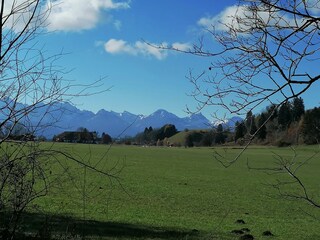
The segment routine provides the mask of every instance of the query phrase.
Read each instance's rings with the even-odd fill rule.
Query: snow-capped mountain
[[[234,116],[234,117],[227,119],[215,121],[213,124],[214,127],[216,127],[220,124],[222,124],[223,128],[229,128],[230,130],[234,130],[235,128],[235,126],[237,122],[239,123],[243,121],[243,119],[242,118],[238,116]]]
[[[97,131],[100,135],[104,132],[107,133],[113,137],[118,137],[133,136],[140,132],[144,131],[145,127],[159,128],[166,124],[174,124],[178,130],[191,129],[202,129],[211,128],[218,125],[217,123],[213,124],[204,116],[200,113],[181,118],[163,109],[160,109],[147,116],[139,114],[137,115],[126,111],[119,113],[102,109],[96,113],[85,110],[81,110],[74,106],[68,103],[55,103],[54,105],[41,107],[31,114],[31,121],[36,125],[45,127],[38,127],[36,134],[45,136],[49,139],[58,134],[64,131],[74,131],[81,127],[87,128],[90,131]],[[224,122],[222,126],[227,127],[234,128],[236,121],[242,121],[242,119],[238,117],[234,117]]]
[[[140,114],[138,115],[133,114],[127,111],[121,112],[123,113],[119,113],[112,111],[111,112],[121,118],[126,122],[134,122],[140,119],[140,120],[145,117],[144,116]]]
[[[154,128],[162,127],[163,125],[168,124],[172,124],[176,125],[176,128],[179,129],[180,121],[181,123],[181,118],[180,118],[173,114],[165,110],[161,109],[158,110],[148,116],[145,117],[135,124],[135,127],[143,131],[145,127],[147,127],[151,126]]]
[[[192,129],[203,129],[212,128],[212,124],[210,122],[202,113],[197,113],[199,114],[192,114],[191,116],[187,117],[184,118],[184,130],[185,128]]]

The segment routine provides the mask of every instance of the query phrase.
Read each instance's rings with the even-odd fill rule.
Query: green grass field
[[[248,170],[247,161],[254,167],[273,166],[274,152],[289,158],[294,153],[288,148],[252,147],[245,152],[238,162],[226,169],[214,158],[214,151],[231,158],[239,153],[240,149],[206,148],[167,148],[124,146],[110,146],[100,145],[56,144],[54,148],[66,150],[80,156],[92,165],[118,173],[119,179],[110,178],[68,161],[60,160],[70,174],[60,174],[63,170],[59,164],[52,166],[52,179],[55,179],[52,190],[48,196],[37,201],[37,209],[31,208],[26,220],[29,224],[26,229],[36,229],[40,224],[36,219],[42,219],[38,214],[50,216],[53,232],[56,226],[59,231],[72,232],[72,228],[77,228],[77,234],[85,233],[88,238],[109,239],[240,239],[230,231],[247,227],[256,239],[320,239],[320,209],[316,209],[301,201],[284,199],[270,185],[277,176],[269,175],[262,171]],[[314,197],[319,200],[319,179],[320,160],[318,155],[299,171]],[[311,155],[318,147],[297,147],[298,159],[302,160]],[[270,231],[276,236],[272,237],[262,236],[263,231]],[[245,221],[244,225],[235,222],[240,219]],[[106,157],[102,158],[107,151]]]

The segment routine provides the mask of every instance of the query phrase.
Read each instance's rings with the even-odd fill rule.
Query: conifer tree
[[[301,97],[297,97],[293,99],[292,106],[292,120],[295,121],[299,121],[301,117],[305,112],[305,108],[303,100]]]
[[[239,139],[244,137],[246,130],[246,128],[244,123],[243,121],[239,123],[239,122],[236,123],[235,136],[235,142]]]
[[[225,138],[226,138],[223,132],[223,128],[222,124],[219,124],[217,128],[217,132],[215,140],[215,143],[220,144],[221,144],[225,143]]]
[[[258,133],[257,134],[258,139],[264,140],[266,138],[267,134],[267,129],[265,125],[266,119],[266,117],[264,113],[261,113],[260,117],[258,121],[258,128],[260,128]]]
[[[278,122],[281,128],[283,129],[287,129],[292,121],[292,111],[290,102],[285,102],[287,103],[282,104],[279,110],[278,115]]]

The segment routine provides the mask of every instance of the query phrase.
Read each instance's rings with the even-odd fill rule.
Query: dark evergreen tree
[[[239,122],[236,123],[235,136],[235,142],[239,139],[244,137],[244,136],[246,132],[246,128],[244,123],[243,121],[239,123]]]
[[[156,135],[156,142],[158,139],[163,140],[164,138],[168,138],[174,135],[178,132],[175,126],[176,125],[171,124],[167,124],[165,125],[159,129],[157,131],[155,135]]]
[[[152,141],[154,141],[153,136],[153,129],[150,125],[149,129],[148,127],[145,128],[143,133],[140,133],[136,135],[136,140],[141,144],[148,144]]]
[[[112,142],[112,140],[111,136],[103,132],[102,134],[101,141],[103,144],[108,144]]]
[[[310,144],[316,144],[320,143],[320,107],[310,110],[306,111],[306,112],[304,115],[303,126],[303,130],[302,130],[304,138],[305,143]]]
[[[266,112],[267,116],[265,117],[269,118],[270,121],[274,121],[273,120],[278,118],[278,110],[276,105],[274,104],[273,104],[269,106],[268,105],[266,109],[267,113]]]
[[[219,124],[217,128],[217,131],[215,139],[215,143],[220,144],[226,143],[225,142],[226,137],[223,132],[223,128],[222,124]]]
[[[297,97],[293,99],[292,106],[292,120],[295,121],[299,121],[301,117],[305,112],[305,108],[303,100],[301,97]]]
[[[282,129],[287,129],[292,121],[292,111],[291,104],[288,102],[281,104],[278,114],[278,123]]]
[[[251,117],[251,123],[250,134],[253,135],[256,133],[257,129],[255,122],[255,117],[253,114]]]
[[[185,142],[185,147],[193,147],[194,145],[193,141],[192,134],[188,134],[186,137]]]
[[[257,131],[257,128],[255,122],[255,117],[252,112],[253,111],[249,111],[246,116],[245,122],[246,132],[252,135]]]
[[[261,113],[260,118],[259,116],[258,124],[259,132],[257,134],[258,139],[264,140],[266,138],[267,134],[267,129],[265,125],[265,123],[267,119],[264,113]]]
[[[193,131],[188,134],[187,135],[185,139],[185,147],[192,147],[196,145],[200,145],[200,143],[202,139],[203,138],[202,133],[201,133],[197,131]]]
[[[247,111],[245,122],[246,132],[250,132],[251,130],[252,121],[252,117],[253,115],[251,109],[248,113]]]
[[[178,132],[175,126],[176,125],[170,124],[165,124],[167,125],[163,126],[163,132],[164,138],[168,138],[174,135]]]
[[[200,145],[203,146],[210,146],[213,144],[215,137],[215,135],[214,131],[209,131],[205,133],[204,134],[202,138],[201,143]]]

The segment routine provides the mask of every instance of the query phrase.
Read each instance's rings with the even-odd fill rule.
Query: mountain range
[[[195,114],[185,117],[179,117],[163,109],[160,109],[147,116],[139,114],[134,114],[126,111],[119,113],[102,109],[96,113],[86,110],[81,110],[74,106],[68,103],[56,103],[49,107],[38,108],[37,112],[32,113],[31,120],[35,123],[41,121],[41,125],[46,127],[37,129],[37,135],[42,135],[50,139],[54,136],[64,131],[74,131],[81,127],[86,128],[90,131],[97,131],[100,135],[104,132],[109,134],[112,138],[119,137],[133,136],[142,131],[147,127],[159,128],[166,124],[174,124],[178,130],[191,129],[207,129],[216,126],[220,123],[225,127],[233,129],[237,121],[242,121],[242,118],[236,117],[220,122],[210,122],[205,116],[200,113]],[[45,114],[44,118],[40,117]]]

